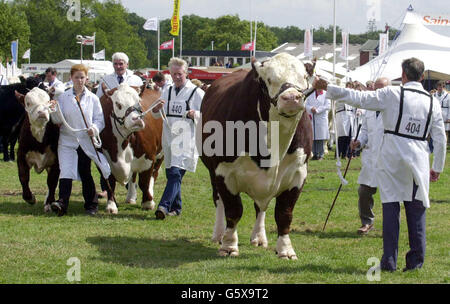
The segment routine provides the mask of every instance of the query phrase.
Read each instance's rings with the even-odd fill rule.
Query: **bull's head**
[[[256,72],[260,81],[273,105],[277,108],[279,114],[286,117],[291,117],[295,116],[304,110],[305,104],[304,100],[308,88],[307,73],[304,65],[300,60],[293,56],[286,53],[280,53],[268,60],[261,63],[252,58],[252,64],[253,68]]]
[[[49,104],[50,98],[47,92],[35,86],[31,91],[26,94],[24,98],[24,106],[29,118],[30,124],[37,127],[43,127],[47,124],[50,119],[50,109]]]
[[[141,130],[145,127],[145,123],[140,114],[141,114],[140,98],[136,90],[131,87],[126,83],[122,83],[114,92],[111,97],[113,104],[113,116],[115,120],[127,130],[131,133],[137,131]]]

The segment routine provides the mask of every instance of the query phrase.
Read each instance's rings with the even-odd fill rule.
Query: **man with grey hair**
[[[446,143],[445,131],[439,102],[426,91],[420,82],[423,78],[424,63],[416,58],[409,58],[402,62],[402,87],[389,86],[375,91],[357,91],[330,85],[322,79],[316,79],[313,85],[316,89],[327,90],[327,98],[346,103],[356,107],[374,111],[380,111],[383,119],[383,126],[384,132],[380,150],[377,157],[375,174],[377,184],[380,189],[380,197],[382,202],[383,218],[383,254],[380,266],[381,270],[390,271],[395,271],[397,267],[398,245],[400,222],[400,201],[404,202],[408,227],[409,243],[410,249],[406,256],[406,266],[403,271],[422,268],[425,258],[426,240],[425,227],[426,209],[430,207],[429,192],[429,181],[436,182],[444,168],[445,163]],[[429,149],[426,140],[429,134],[433,140],[434,146],[434,157],[431,169],[429,159]]]
[[[375,177],[375,163],[377,156],[380,147],[384,132],[381,111],[365,111],[362,118],[362,125],[358,139],[352,141],[350,146],[353,151],[357,149],[362,149],[361,160],[362,167],[358,179],[359,188],[358,189],[358,204],[359,214],[362,226],[357,230],[357,234],[364,235],[374,229],[374,215],[373,211],[374,201],[373,196],[377,190],[377,185]],[[373,84],[374,91],[385,87],[391,85],[390,79],[383,77],[377,79]]]
[[[121,52],[117,52],[112,55],[113,66],[114,68],[114,73],[104,76],[99,83],[96,95],[100,98],[104,94],[102,86],[102,83],[105,83],[107,89],[110,90],[115,88],[119,86],[122,82],[126,82],[129,77],[133,75],[132,71],[128,69],[128,65],[129,59],[125,53]]]
[[[162,144],[163,148],[166,171],[167,183],[158,207],[155,213],[157,219],[163,219],[167,216],[180,215],[182,209],[181,190],[181,185],[182,179],[186,171],[195,172],[198,159],[198,153],[196,150],[196,139],[195,122],[200,116],[200,109],[204,91],[196,86],[187,78],[188,72],[188,67],[187,62],[179,58],[171,58],[168,64],[173,83],[162,92],[160,104],[155,107],[152,111],[152,115],[156,118],[161,118],[161,113],[166,116],[163,126]],[[178,140],[179,134],[172,129],[182,125],[186,127],[181,129],[183,129],[182,137],[189,136],[189,142],[183,140],[181,144],[183,148],[178,149],[179,145]],[[174,151],[175,147],[179,151]]]

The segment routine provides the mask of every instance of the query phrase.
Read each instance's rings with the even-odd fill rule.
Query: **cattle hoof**
[[[111,214],[118,214],[118,210],[117,207],[113,206],[107,206],[106,209],[106,213]]]
[[[136,205],[136,201],[134,200],[127,200],[125,203],[125,204]]]
[[[34,194],[33,193],[31,199],[24,199],[26,203],[30,204],[31,205],[37,204],[36,203],[36,199]]]
[[[44,211],[45,213],[49,213],[51,211],[51,207],[50,204],[45,204],[44,207]]]
[[[261,240],[257,239],[253,239],[255,240],[251,240],[251,245],[254,245],[252,246],[257,247],[262,246],[263,248],[267,248],[268,246],[268,242],[266,241]]]
[[[153,200],[150,202],[146,202],[142,204],[142,209],[145,210],[154,210],[156,205],[154,201]]]
[[[232,248],[228,249],[219,249],[219,253],[218,251],[219,256],[226,257],[226,256],[235,257],[239,256],[239,254],[238,249]]]

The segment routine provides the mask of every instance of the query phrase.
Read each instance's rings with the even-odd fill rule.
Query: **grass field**
[[[39,175],[32,173],[31,187],[39,201],[33,207],[22,201],[16,163],[0,163],[0,283],[73,283],[66,278],[73,264],[68,264],[69,258],[74,257],[80,261],[80,283],[248,283],[371,283],[450,283],[449,228],[450,204],[450,154],[448,149],[445,170],[439,182],[431,184],[431,207],[427,212],[427,253],[424,267],[419,271],[403,273],[408,243],[405,215],[402,207],[398,271],[391,273],[381,273],[380,281],[368,281],[366,274],[371,266],[367,262],[370,257],[381,258],[382,244],[381,204],[376,193],[375,230],[367,236],[357,236],[356,231],[360,226],[357,203],[357,178],[360,167],[360,158],[353,159],[347,178],[351,183],[343,188],[328,223],[326,231],[322,233],[322,226],[339,184],[334,159],[328,155],[324,161],[310,161],[307,182],[295,208],[290,237],[298,257],[297,261],[279,260],[274,253],[277,236],[273,213],[274,201],[268,208],[266,226],[269,249],[251,247],[249,240],[255,217],[253,204],[247,195],[243,195],[244,213],[238,227],[240,256],[236,258],[224,258],[217,255],[218,245],[211,242],[215,213],[207,170],[200,161],[196,174],[187,173],[182,185],[183,212],[180,217],[170,217],[163,221],[155,220],[154,212],[141,211],[140,205],[120,205],[118,216],[105,214],[105,201],[101,200],[99,216],[87,218],[84,214],[80,183],[75,181],[68,215],[60,218],[43,212],[43,202],[46,192],[45,174]],[[155,185],[156,203],[160,199],[166,180],[162,169]],[[118,186],[117,201],[124,202],[125,188]],[[94,169],[97,182],[98,173]]]

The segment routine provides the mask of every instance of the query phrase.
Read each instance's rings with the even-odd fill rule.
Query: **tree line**
[[[68,58],[73,59],[80,58],[80,46],[76,42],[76,35],[92,36],[95,31],[96,39],[96,52],[106,49],[106,59],[110,58],[113,53],[119,51],[125,52],[130,58],[130,68],[157,67],[157,31],[145,31],[142,27],[146,19],[135,13],[131,13],[117,0],[81,0],[80,21],[72,21],[67,17],[70,7],[67,0],[0,0],[0,60],[4,62],[11,57],[10,45],[13,40],[19,40],[19,65],[29,61],[21,58],[25,51],[31,47],[31,62],[54,63]],[[209,49],[213,40],[215,50],[240,50],[241,45],[250,41],[250,21],[240,19],[238,15],[225,15],[215,19],[185,14],[182,18],[183,50],[202,50]],[[305,30],[295,26],[281,27],[270,26],[258,21],[257,30],[257,50],[270,51],[285,42],[303,42]],[[333,43],[333,26],[323,27],[314,30],[314,43]],[[160,42],[171,40],[170,29],[170,19],[160,20]],[[363,43],[368,39],[378,39],[378,32],[368,32],[360,35],[350,35],[349,43]],[[83,59],[92,59],[93,46],[84,46],[83,51]],[[161,64],[167,63],[172,54],[171,50],[161,51]],[[341,42],[341,29],[337,26],[337,43]],[[179,54],[179,40],[176,36],[175,54]],[[391,38],[396,32],[391,30]]]

